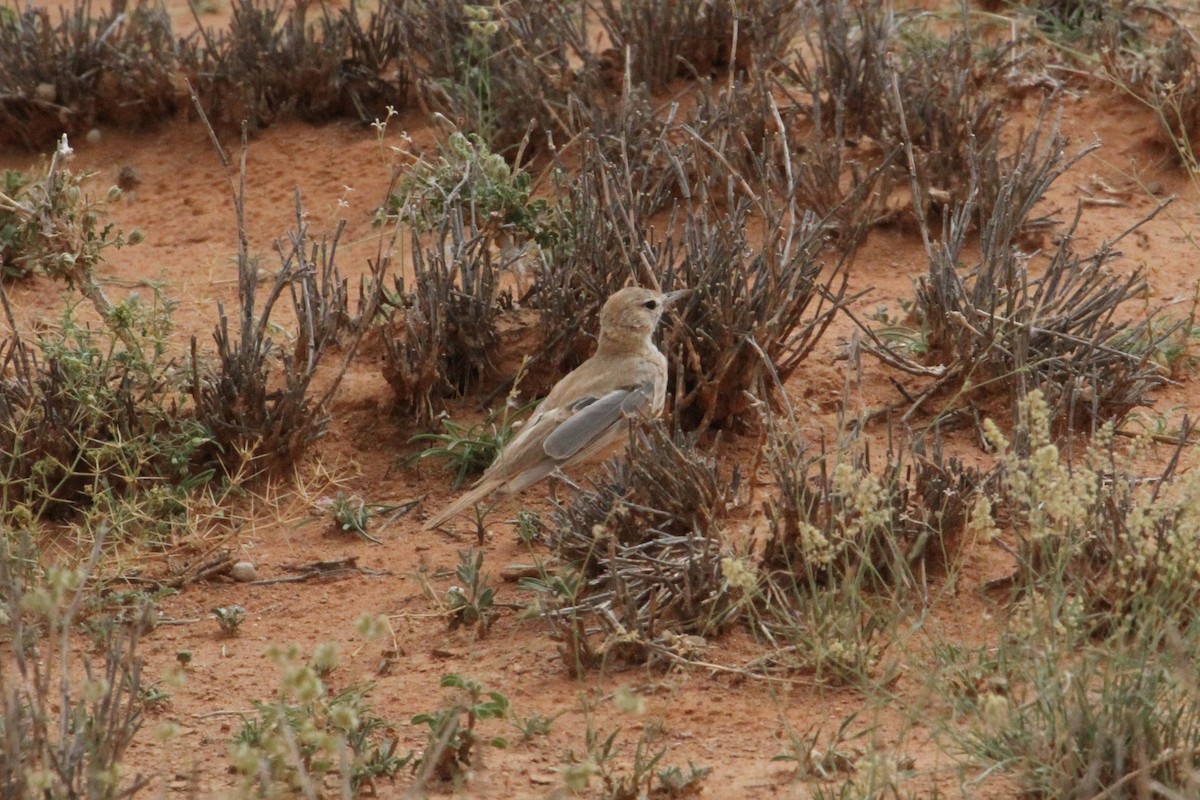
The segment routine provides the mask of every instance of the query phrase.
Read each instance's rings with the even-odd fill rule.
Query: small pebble
[[[93,128],[86,134],[86,141],[90,144],[98,144],[102,138],[102,134],[99,128]]]
[[[257,580],[257,573],[255,565],[252,562],[246,561],[234,563],[230,570],[230,574],[233,579],[238,582],[249,582]]]

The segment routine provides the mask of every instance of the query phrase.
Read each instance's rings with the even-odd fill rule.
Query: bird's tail
[[[440,527],[452,518],[479,501],[498,488],[498,484],[493,481],[486,481],[476,486],[424,523],[424,530],[432,530]]]

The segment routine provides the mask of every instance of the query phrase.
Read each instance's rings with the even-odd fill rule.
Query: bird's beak
[[[665,294],[663,300],[664,306],[669,307],[676,303],[678,301],[687,298],[695,291],[691,289],[683,289],[681,290],[673,291]]]

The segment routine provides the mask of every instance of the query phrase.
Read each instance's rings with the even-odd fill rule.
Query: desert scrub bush
[[[702,202],[676,204],[661,236],[654,235],[644,197],[629,180],[630,172],[596,152],[587,174],[571,192],[562,247],[552,248],[541,262],[532,295],[542,320],[543,357],[568,370],[589,353],[591,344],[585,332],[595,330],[595,318],[604,299],[629,279],[669,289],[689,288],[693,291],[677,314],[684,324],[672,326],[663,338],[663,349],[675,363],[668,395],[675,397],[674,414],[688,431],[745,426],[756,393],[773,372],[783,381],[805,360],[843,302],[849,251],[844,249],[830,268],[819,259],[827,239],[823,222],[801,211],[794,196],[775,203],[764,194],[753,199],[733,199],[719,212]],[[678,153],[670,157],[681,185],[689,186],[682,163],[689,159]],[[747,241],[746,224],[757,222],[763,238],[753,246]]]
[[[142,234],[136,229],[127,235],[107,221],[106,202],[119,197],[119,189],[110,189],[105,200],[95,200],[84,188],[90,174],[73,172],[67,165],[74,155],[65,134],[59,142],[42,177],[9,170],[4,171],[3,190],[0,194],[0,279],[22,278],[38,272],[64,281],[70,286],[79,288],[96,306],[102,315],[109,311],[107,299],[91,274],[103,258],[103,250],[141,242]]]
[[[64,133],[80,133],[99,121],[137,125],[152,122],[173,111],[182,98],[173,76],[176,46],[166,11],[139,7],[127,12],[120,3],[93,16],[92,0],[84,0],[62,11],[58,24],[53,24],[49,10],[30,7],[0,18],[0,85],[7,87],[0,99],[0,141],[34,147],[44,146]]]
[[[31,342],[14,328],[3,344],[2,356],[7,377],[0,385],[0,516],[27,515],[33,519],[70,516],[80,511],[118,513],[122,499],[130,501],[125,510],[143,518],[137,528],[161,545],[186,517],[185,497],[213,477],[203,455],[212,437],[203,424],[180,411],[185,391],[167,354],[173,304],[157,295],[147,305],[135,293],[112,309],[107,325],[95,330],[77,320],[75,303],[67,306],[58,325]]]
[[[717,70],[733,68],[745,71],[754,59],[769,65],[779,58],[800,30],[802,15],[796,4],[782,0],[754,0],[747,2],[692,0],[677,2],[618,3],[613,0],[601,0],[597,5],[597,15],[609,38],[618,72],[628,71],[632,83],[646,84],[651,91],[661,91],[677,78],[709,77]]]
[[[1111,418],[1119,419],[1146,400],[1149,391],[1168,382],[1166,371],[1149,355],[1170,342],[1179,326],[1156,324],[1153,310],[1122,322],[1125,309],[1146,295],[1147,285],[1140,267],[1120,276],[1109,265],[1122,255],[1115,245],[1162,210],[1162,206],[1088,255],[1077,254],[1072,241],[1083,210],[1081,206],[1039,265],[1026,250],[1025,233],[1048,225],[1046,217],[1034,217],[1036,204],[1057,178],[1093,147],[1068,158],[1063,151],[1065,143],[1053,125],[1039,130],[1025,137],[1011,160],[974,159],[967,202],[956,205],[939,240],[928,247],[929,273],[919,280],[912,312],[927,333],[925,359],[912,359],[868,331],[867,349],[898,369],[936,379],[914,399],[906,419],[941,391],[955,390],[934,415],[941,422],[964,412],[965,406],[990,393],[1005,393],[1013,407],[1034,388],[1041,388],[1051,406],[1055,423],[1073,428]],[[967,239],[978,213],[975,197],[993,198],[979,229],[979,262],[968,267],[963,262]]]
[[[680,433],[671,434],[661,421],[631,425],[631,445],[625,456],[610,463],[591,489],[578,489],[567,503],[556,510],[546,527],[546,536],[560,560],[570,565],[567,571],[528,582],[541,593],[535,611],[548,621],[567,668],[573,675],[607,663],[666,661],[690,655],[698,641],[691,636],[718,632],[735,617],[738,605],[722,570],[722,560],[728,553],[718,519],[731,495],[730,483],[719,476],[714,458],[699,453]]]
[[[88,584],[104,544],[103,531],[92,547],[90,560],[76,568],[64,566],[37,568],[37,552],[27,533],[7,528],[0,540],[0,619],[6,632],[5,655],[0,661],[0,789],[6,797],[70,797],[109,800],[133,795],[149,782],[140,775],[128,775],[121,762],[143,723],[142,660],[138,650],[141,637],[153,626],[154,610],[147,603],[122,622],[112,618],[93,620],[98,657],[79,652],[76,625]]]
[[[394,277],[394,302],[384,326],[383,374],[395,394],[397,412],[411,415],[420,424],[435,417],[438,398],[466,393],[495,370],[499,343],[498,320],[504,307],[512,306],[512,292],[501,288],[500,272],[508,270],[521,273],[527,249],[556,239],[555,222],[543,201],[530,199],[530,175],[519,169],[512,169],[477,137],[454,133],[435,162],[419,162],[391,196],[379,219],[410,227],[414,278],[410,285],[401,274]]]
[[[905,601],[918,598],[928,570],[949,567],[961,546],[974,494],[987,485],[987,477],[942,454],[940,438],[909,443],[907,459],[890,448],[881,469],[873,464],[869,447],[852,436],[838,443],[832,452],[808,449],[794,429],[769,417],[765,461],[778,489],[763,505],[768,529],[760,555],[754,614],[749,617],[752,629],[778,646],[762,660],[766,669],[813,671],[818,679],[836,683],[855,683],[873,675],[885,646],[882,634]]]
[[[179,69],[201,98],[214,124],[236,130],[245,122],[254,130],[293,115],[314,122],[345,114],[367,122],[382,116],[386,105],[401,109],[407,104],[411,77],[407,60],[402,20],[386,9],[371,13],[365,21],[356,3],[334,13],[323,6],[317,19],[311,19],[309,2],[290,5],[274,0],[234,0],[229,30],[214,31],[197,22],[202,40],[181,49]]]
[[[326,687],[323,678],[337,666],[336,650],[329,644],[318,646],[310,660],[304,660],[298,647],[272,648],[269,654],[283,672],[277,698],[270,702],[252,701],[256,715],[243,715],[241,728],[234,734],[230,755],[234,768],[244,776],[246,792],[257,790],[261,796],[293,796],[301,792],[313,797],[333,780],[342,797],[353,797],[366,792],[377,795],[379,779],[392,778],[412,761],[412,754],[398,756],[396,726],[373,713],[366,697],[372,686],[355,684],[333,694]]]
[[[189,386],[195,417],[212,435],[210,454],[230,471],[248,478],[297,459],[324,431],[328,421],[327,408],[368,325],[364,321],[346,351],[345,359],[322,395],[314,399],[307,393],[313,377],[340,330],[349,324],[346,283],[338,275],[336,256],[344,222],[318,240],[310,232],[298,189],[295,195],[296,226],[285,241],[275,241],[281,264],[260,307],[258,302],[259,262],[250,252],[245,219],[246,131],[243,127],[239,185],[234,185],[227,156],[210,125],[208,130],[229,182],[238,233],[238,328],[232,332],[223,304],[218,301],[218,321],[214,333],[216,359],[202,358],[195,336],[190,347]],[[275,345],[271,335],[276,304],[287,291],[296,325],[291,349]],[[388,259],[381,257],[371,264],[370,289],[361,301],[360,318],[371,321],[379,307]]]

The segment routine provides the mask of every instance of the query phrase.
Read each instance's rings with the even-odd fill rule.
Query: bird
[[[518,434],[506,444],[491,465],[469,491],[428,520],[424,526],[428,531],[439,527],[465,509],[493,493],[516,494],[558,471],[601,459],[620,446],[627,431],[626,420],[631,417],[657,418],[665,403],[668,367],[667,359],[651,339],[666,309],[691,291],[681,290],[667,293],[640,287],[625,287],[610,296],[601,309],[598,342],[594,355],[556,383]]]

